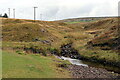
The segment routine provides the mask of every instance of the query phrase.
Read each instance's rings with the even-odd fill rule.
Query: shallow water
[[[64,60],[68,60],[71,64],[76,65],[84,66],[88,67],[88,65],[83,63],[81,60],[73,59],[65,57],[62,56],[61,59]]]
[[[86,61],[76,59],[72,59],[67,57],[63,57],[62,55],[62,57],[56,56],[58,58],[63,60],[67,60],[72,64],[74,65],[85,66],[87,67],[90,66],[98,68],[102,68],[112,72],[119,73],[120,75],[120,69],[117,67],[106,65],[102,65],[104,64],[97,63]]]

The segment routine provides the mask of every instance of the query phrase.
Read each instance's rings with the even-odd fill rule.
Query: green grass
[[[27,55],[29,54],[25,55],[21,55],[10,51],[3,51],[3,66],[2,64],[3,70],[3,78],[68,78],[70,77],[68,71],[65,70],[61,68],[57,67],[57,66],[59,63],[52,61],[54,60],[58,60],[53,56],[46,57],[39,55],[31,55],[33,54]]]
[[[120,55],[117,53],[109,50],[109,51],[102,50],[98,49],[90,50],[91,49],[86,50],[88,49],[82,49],[84,50],[79,50],[79,53],[83,56],[89,59],[90,58],[97,58],[99,60],[103,60],[103,59],[110,62],[112,61],[113,62],[119,62],[120,60]]]

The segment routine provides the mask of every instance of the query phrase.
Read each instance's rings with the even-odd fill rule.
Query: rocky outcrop
[[[75,59],[80,59],[80,55],[76,49],[72,48],[72,43],[64,45],[61,46],[61,53],[60,51],[61,56],[69,57]]]

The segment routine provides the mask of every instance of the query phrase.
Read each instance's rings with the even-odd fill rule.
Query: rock
[[[62,45],[61,48],[61,54],[60,52],[61,56],[63,56],[68,57],[76,59],[80,59],[80,55],[77,50],[76,51],[73,47],[72,49],[72,44],[70,43],[71,44]]]
[[[48,32],[44,29],[41,29],[41,32]]]
[[[113,75],[108,71],[104,69],[92,67],[79,66],[75,65],[68,65],[68,70],[73,74],[71,75],[75,78],[93,78],[91,79],[96,78],[112,79],[117,78],[119,77],[114,75]],[[103,80],[104,79],[102,79],[102,80]]]

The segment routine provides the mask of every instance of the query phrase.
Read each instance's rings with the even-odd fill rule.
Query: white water
[[[75,65],[84,66],[88,67],[88,65],[83,63],[82,62],[81,60],[73,59],[65,57],[61,56],[63,57],[55,56],[58,58],[64,60],[68,60],[71,64]]]
[[[68,58],[69,57],[62,57],[64,56],[61,57],[54,55],[56,58],[63,60],[68,60],[71,64],[75,65],[84,66],[88,67],[88,65],[83,63],[82,62],[81,60]],[[112,71],[113,72],[118,70],[119,73],[119,68],[112,67],[111,69]],[[110,67],[109,65],[108,69]],[[94,64],[93,63],[93,65],[94,65]],[[99,66],[99,65],[98,64],[98,66]],[[98,67],[97,66],[97,68],[98,68]]]

